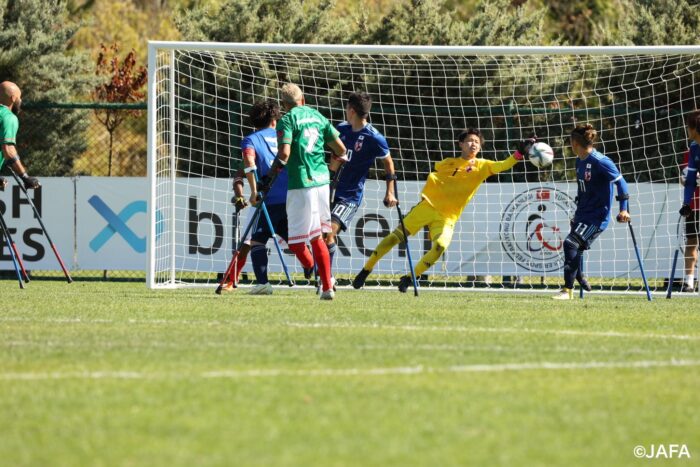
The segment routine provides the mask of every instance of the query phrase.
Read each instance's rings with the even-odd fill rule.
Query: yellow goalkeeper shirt
[[[464,208],[473,197],[479,187],[488,177],[511,168],[519,161],[512,156],[502,161],[494,161],[478,158],[467,160],[460,157],[444,159],[435,165],[435,171],[431,172],[421,194],[422,198],[435,208],[446,220],[456,222]]]

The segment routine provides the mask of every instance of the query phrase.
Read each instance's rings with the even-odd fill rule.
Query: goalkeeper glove
[[[8,182],[6,178],[4,177],[0,177],[0,191],[4,191],[8,184]]]
[[[535,135],[534,135],[529,138],[522,140],[518,143],[517,148],[513,156],[518,160],[523,160],[525,156],[529,153],[530,148],[536,143],[537,139]]]
[[[692,213],[692,211],[689,205],[684,203],[679,211],[679,214],[684,217],[687,217],[691,215]]]
[[[21,176],[22,178],[25,189],[37,189],[41,187],[41,185],[39,181],[36,177],[33,177],[29,176],[26,172]]]

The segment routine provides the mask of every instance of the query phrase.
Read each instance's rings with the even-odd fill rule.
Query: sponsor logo
[[[563,266],[563,243],[569,228],[569,215],[575,211],[576,207],[574,200],[564,192],[552,187],[531,189],[516,195],[503,212],[501,220],[500,231],[501,244],[508,256],[519,266],[529,271],[542,273],[560,270]]]
[[[132,202],[126,206],[117,214],[97,195],[93,195],[87,202],[107,221],[107,225],[89,242],[90,249],[95,252],[99,250],[116,234],[123,238],[132,249],[138,253],[144,253],[146,250],[146,237],[139,237],[132,229],[128,227],[127,223],[134,215],[147,212],[147,202],[142,200]],[[156,240],[162,233],[163,216],[160,211],[156,211]]]

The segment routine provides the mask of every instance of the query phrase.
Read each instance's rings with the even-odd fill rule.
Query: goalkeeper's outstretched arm
[[[523,160],[525,156],[529,151],[532,145],[536,143],[537,139],[534,135],[518,142],[517,148],[510,157],[502,161],[490,161],[489,166],[489,172],[493,175],[510,169],[518,163],[518,162]]]
[[[504,160],[500,161],[490,161],[488,166],[490,174],[493,175],[510,169],[518,163],[521,159],[517,159],[515,155],[513,155],[508,158]]]

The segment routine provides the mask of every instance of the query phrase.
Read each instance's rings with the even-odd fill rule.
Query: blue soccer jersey
[[[241,148],[244,158],[254,155],[258,178],[259,180],[267,174],[273,161],[276,156],[278,151],[277,134],[275,128],[267,128],[255,132],[244,138],[241,144]],[[278,175],[266,198],[266,204],[270,205],[277,204],[286,204],[288,177],[286,170],[282,170]]]
[[[618,184],[618,194],[627,193],[626,184],[621,174],[613,162],[606,156],[593,149],[586,159],[576,158],[576,170],[578,185],[578,199],[577,208],[573,222],[598,226],[602,231],[609,225],[613,195],[613,183]],[[627,200],[622,200],[620,209],[627,209]]]
[[[697,174],[700,167],[700,146],[694,142],[689,146],[689,153],[687,169],[687,173],[684,192],[684,204],[690,205],[697,185]]]
[[[384,136],[370,124],[358,131],[353,131],[352,125],[347,122],[342,122],[337,127],[341,140],[347,148],[348,160],[343,168],[336,188],[335,199],[359,205],[362,199],[365,181],[370,168],[374,163],[375,159],[383,159],[390,155],[389,147]]]

